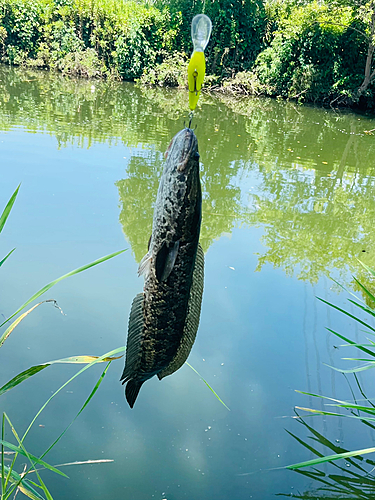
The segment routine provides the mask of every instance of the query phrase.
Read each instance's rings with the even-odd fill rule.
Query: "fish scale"
[[[143,292],[137,295],[133,302],[129,319],[127,346],[125,367],[121,378],[122,384],[126,383],[125,396],[131,408],[133,406],[143,383],[155,375],[160,379],[175,372],[185,362],[193,345],[198,327],[203,289],[204,259],[203,251],[199,245],[202,199],[199,172],[198,141],[192,129],[184,129],[173,138],[166,154],[166,160],[158,191],[153,220],[153,226],[148,251],[139,266],[139,274],[144,275],[145,281]]]

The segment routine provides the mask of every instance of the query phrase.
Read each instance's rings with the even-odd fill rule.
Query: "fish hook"
[[[192,121],[194,115],[192,110],[189,114],[189,123],[188,127],[190,130]]]

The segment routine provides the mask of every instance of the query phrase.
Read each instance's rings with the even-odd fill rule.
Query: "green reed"
[[[91,356],[78,356],[53,361],[32,367],[19,374],[10,381],[0,388],[0,396],[10,390],[48,366],[58,363],[84,363],[85,367],[80,370],[57,390],[38,411],[23,436],[19,436],[8,415],[4,411],[2,417],[0,446],[1,452],[0,474],[1,480],[1,500],[6,500],[20,491],[31,499],[52,499],[51,494],[40,477],[38,466],[44,469],[48,469],[60,475],[67,476],[55,467],[50,465],[42,459],[58,442],[87,405],[98,389],[113,359],[113,355],[124,352],[124,346],[99,357]],[[39,458],[35,456],[26,450],[23,442],[38,417],[52,399],[68,384],[87,369],[100,362],[107,362],[107,366],[87,399],[73,420]],[[34,301],[49,290],[61,280],[77,274],[106,261],[126,251],[121,250],[78,268],[54,280],[43,287],[34,294],[0,325],[1,328]],[[36,304],[15,319],[0,337],[0,347],[23,319],[41,304],[51,302],[57,305],[54,300],[48,299]],[[0,217],[0,233],[1,233],[10,214],[20,188],[20,184],[9,200]],[[16,460],[19,455],[25,456],[30,464],[21,474],[15,471]],[[5,432],[8,425],[16,441],[16,445],[5,440]],[[13,453],[13,458],[10,465],[4,464],[7,453]],[[15,249],[12,249],[0,262],[1,267],[15,250]],[[40,484],[38,484],[28,478],[31,473],[35,474]],[[44,497],[36,490],[40,489],[44,493]],[[11,451],[6,453],[5,448]]]
[[[310,414],[329,416],[339,416],[358,420],[375,429],[375,405],[365,395],[360,385],[358,378],[356,374],[360,372],[375,368],[375,339],[368,338],[366,343],[359,343],[354,341],[342,334],[327,327],[327,330],[346,343],[340,347],[355,347],[364,353],[368,357],[347,357],[342,359],[361,363],[357,366],[349,369],[341,369],[328,365],[330,368],[343,374],[353,374],[359,390],[364,399],[360,405],[356,400],[353,392],[354,401],[345,401],[302,391],[296,391],[306,395],[327,401],[326,405],[330,408],[326,411],[303,407],[296,407],[297,410],[301,410]],[[320,454],[315,458],[311,460],[288,466],[287,468],[295,470],[305,467],[317,465],[326,462],[331,462],[342,458],[359,457],[363,455],[375,452],[375,447],[351,451],[345,451],[325,456]],[[375,316],[375,308],[370,305],[375,304],[375,296],[367,287],[354,278],[359,288],[364,294],[367,300],[366,302],[361,300],[351,292],[347,290],[355,299],[348,299],[350,303],[356,307],[358,312],[360,311],[365,313],[373,319]],[[342,313],[362,326],[366,328],[366,335],[375,336],[375,328],[370,325],[368,321],[361,318],[356,314],[349,313],[348,311],[320,298],[319,300]],[[373,277],[375,277],[375,271],[363,263],[361,263],[367,272]],[[343,414],[341,410],[347,410]]]

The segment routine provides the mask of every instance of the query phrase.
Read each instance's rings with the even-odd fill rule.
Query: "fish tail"
[[[127,383],[126,387],[125,392],[126,399],[130,407],[133,408],[135,402],[141,387],[145,381],[141,381],[131,380]]]

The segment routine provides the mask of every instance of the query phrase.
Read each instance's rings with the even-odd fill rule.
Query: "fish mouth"
[[[166,157],[174,159],[172,161],[177,164],[178,171],[184,171],[189,164],[189,160],[193,159],[197,160],[199,159],[198,146],[198,142],[193,130],[188,128],[185,128],[175,135],[166,153]]]

